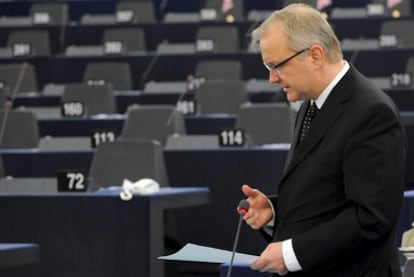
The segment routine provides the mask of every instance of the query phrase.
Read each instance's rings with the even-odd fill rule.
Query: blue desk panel
[[[119,190],[84,194],[14,195],[0,195],[0,221],[9,223],[0,227],[0,236],[4,242],[21,241],[32,241],[38,244],[42,250],[42,258],[38,267],[32,270],[30,277],[81,276],[101,277],[126,276],[144,276],[159,277],[164,275],[164,263],[156,258],[164,253],[164,212],[167,210],[201,205],[209,202],[209,188],[181,188],[165,189],[155,194],[148,196],[135,196],[131,201],[124,201],[119,198]]]
[[[0,243],[0,276],[3,276],[1,271],[5,268],[24,266],[39,263],[39,245],[32,243]],[[7,228],[7,223],[6,226],[1,227],[3,228]]]
[[[120,135],[121,133],[124,122],[123,118],[94,119],[90,118],[66,118],[62,119],[39,119],[39,132],[41,137],[48,136],[56,137],[67,136],[90,136],[94,131],[101,130],[113,131],[116,135]],[[190,135],[203,134],[218,134],[220,129],[233,128],[236,120],[236,116],[230,115],[228,116],[219,117],[201,116],[186,116],[185,118],[186,133]]]

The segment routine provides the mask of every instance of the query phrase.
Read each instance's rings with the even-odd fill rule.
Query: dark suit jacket
[[[314,119],[308,133],[298,146],[295,139],[289,154],[284,176],[279,184],[278,195],[270,197],[276,210],[276,220],[273,241],[281,241],[292,237],[294,251],[304,271],[289,274],[288,276],[334,276],[365,277],[400,276],[398,260],[391,253],[396,253],[395,228],[403,195],[406,142],[405,132],[399,117],[399,112],[389,97],[352,67],[335,87]],[[310,101],[305,101],[299,112],[295,129],[295,138],[297,138],[304,115]]]

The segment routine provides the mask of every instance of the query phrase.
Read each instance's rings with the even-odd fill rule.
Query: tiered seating
[[[46,121],[52,117],[56,120],[62,118],[62,103],[77,100],[91,103],[90,99],[68,96],[65,89],[74,86],[78,92],[83,85],[71,85],[83,83],[93,86],[107,84],[113,86],[113,92],[108,94],[107,108],[89,113],[93,108],[87,108],[88,113],[82,115],[90,125],[85,131],[91,129],[95,123],[91,115],[104,113],[121,115],[115,120],[112,116],[100,121],[116,122],[116,135],[120,135],[128,107],[134,104],[174,104],[187,105],[183,110],[194,109],[183,117],[188,126],[186,134],[217,134],[219,123],[207,131],[192,128],[194,120],[208,117],[205,95],[209,97],[213,95],[200,93],[215,79],[233,79],[243,81],[248,96],[238,100],[231,112],[234,117],[226,127],[234,129],[239,105],[244,102],[262,103],[286,100],[278,87],[267,85],[267,73],[261,63],[258,48],[250,48],[249,33],[266,16],[273,10],[294,1],[253,4],[247,1],[235,1],[232,9],[222,10],[221,1],[211,0],[180,4],[173,1],[158,3],[150,1],[129,2],[125,1],[102,4],[99,9],[87,1],[60,3],[33,3],[29,2],[1,3],[0,26],[0,53],[4,54],[0,62],[0,85],[14,101],[14,108],[22,106],[37,113],[40,127],[40,137],[51,134],[43,132]],[[310,3],[325,13],[337,32],[344,45],[344,56],[386,91],[395,101],[402,111],[414,110],[411,77],[407,62],[414,53],[409,30],[412,23],[410,1],[404,1],[390,8],[385,1],[376,0],[354,3],[333,2],[332,6],[318,7],[317,1]],[[212,113],[223,112],[216,109],[225,100],[219,94],[219,100],[211,100]],[[66,123],[79,121],[77,117],[65,117]],[[13,8],[21,5],[21,12],[9,13]],[[68,134],[68,130],[61,132],[57,126],[54,134]],[[362,28],[349,28],[350,20]],[[85,135],[84,131],[73,132],[78,135]],[[365,13],[350,13],[357,10]]]
[[[17,143],[9,130],[3,139],[1,152],[4,156],[6,173],[18,177],[47,177],[56,181],[56,172],[61,169],[83,170],[99,186],[119,186],[120,176],[113,180],[109,169],[118,158],[107,159],[98,176],[96,154],[111,143],[132,139],[158,140],[165,156],[170,185],[208,185],[224,194],[235,194],[241,182],[263,184],[263,188],[272,192],[282,171],[287,147],[291,140],[291,130],[297,107],[288,103],[278,85],[268,85],[268,71],[263,67],[258,47],[250,44],[250,32],[274,10],[294,1],[264,1],[234,0],[234,8],[222,11],[222,0],[114,1],[73,0],[56,3],[43,3],[16,0],[0,2],[0,104],[12,99],[15,111],[34,114],[38,124],[37,139],[30,145],[31,151],[5,149],[7,143]],[[410,30],[413,24],[412,1],[406,1],[389,8],[385,0],[347,1],[336,0],[330,6],[318,7],[317,1],[305,1],[322,10],[342,41],[345,58],[385,90],[394,100],[406,119],[411,154],[413,140],[411,118],[414,111],[413,74],[414,47]],[[220,143],[219,132],[242,129],[247,137],[243,144],[224,147]],[[212,230],[204,239],[217,241],[217,246],[226,246],[228,238],[215,237]],[[221,210],[229,210],[229,202],[214,198],[211,205]],[[409,163],[407,173],[407,186],[414,186],[414,178]],[[72,112],[82,106],[83,113],[63,113],[62,109],[69,102]],[[261,249],[260,243],[246,242],[248,249]],[[139,154],[125,149],[116,154]],[[28,128],[20,138],[28,138]],[[44,167],[36,161],[49,161]],[[205,226],[196,220],[193,226]],[[131,174],[130,179],[143,176]],[[156,115],[148,114],[154,110],[158,111]],[[184,233],[191,239],[195,235]],[[20,158],[27,153],[30,157]]]

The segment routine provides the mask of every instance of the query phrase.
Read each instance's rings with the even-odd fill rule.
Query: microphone
[[[165,12],[168,1],[169,0],[161,0],[159,7],[160,16],[164,17],[165,16]]]
[[[242,219],[243,221],[243,216],[248,212],[249,208],[249,204],[247,200],[244,199],[239,202],[238,208],[237,208],[240,215],[236,234],[233,249],[231,259],[227,273],[226,277],[230,277],[231,275],[232,267],[236,250],[239,238],[240,231],[241,227]]]
[[[62,17],[60,23],[59,43],[59,51],[63,53],[65,52],[65,46],[66,34],[66,30],[67,26],[69,23],[68,13],[66,4],[62,4],[61,9]]]
[[[0,148],[3,141],[6,127],[9,114],[10,110],[12,110],[14,101],[18,93],[23,82],[23,80],[28,66],[29,65],[25,62],[21,64],[21,68],[19,69],[19,73],[15,84],[11,93],[11,95],[9,95],[9,99],[5,99],[4,107],[0,107],[5,110],[4,111],[3,118],[0,127]]]
[[[243,199],[244,200],[241,200],[238,206],[238,211],[241,216],[243,216],[248,212],[249,208],[249,204],[247,200]]]
[[[187,93],[188,89],[183,90],[185,91],[180,92],[178,98],[175,103],[175,107],[169,115],[167,119],[166,123],[164,127],[163,133],[167,133],[165,135],[167,135],[168,131],[168,129],[173,122],[179,103],[183,100]],[[180,110],[179,112],[181,112]],[[162,135],[164,136],[164,134]]]
[[[244,35],[244,43],[247,44],[247,49],[249,49],[249,47],[251,44],[251,34],[253,30],[261,24],[262,20],[253,20],[253,22],[248,26]]]
[[[140,85],[139,83],[140,88],[144,88],[146,82],[149,75],[151,71],[154,67],[158,61],[161,55],[160,51],[156,50],[153,56],[150,60],[147,66],[145,67],[140,79]],[[166,41],[162,41],[160,44],[164,43]]]

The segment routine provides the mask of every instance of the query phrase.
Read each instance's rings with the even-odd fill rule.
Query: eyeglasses
[[[305,49],[299,51],[294,54],[281,62],[275,65],[268,64],[264,62],[263,63],[266,68],[270,71],[272,71],[276,72],[279,76],[280,72],[280,68],[292,59],[306,51],[310,49],[309,48],[305,48]]]

